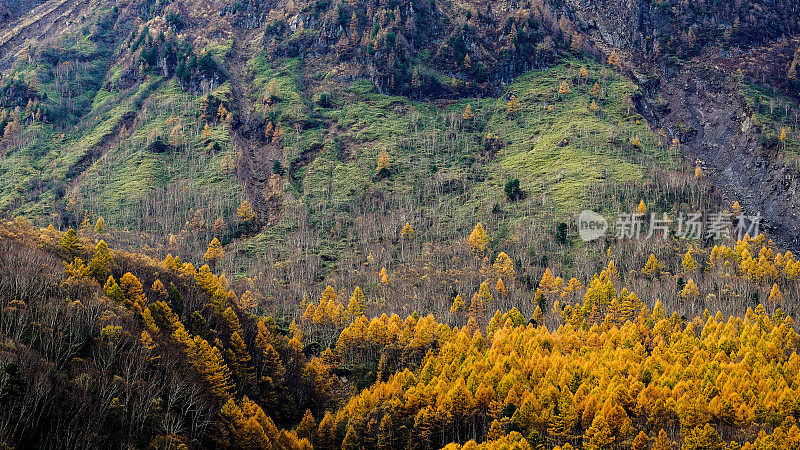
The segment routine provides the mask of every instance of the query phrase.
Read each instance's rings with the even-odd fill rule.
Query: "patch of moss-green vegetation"
[[[797,126],[800,107],[795,101],[776,90],[766,85],[753,83],[743,79],[740,83],[740,89],[756,122],[761,128],[761,144],[768,148],[776,148],[783,159],[796,165],[800,162],[800,140],[797,136]]]
[[[359,80],[324,95],[304,96],[301,87],[302,68],[295,58],[270,62],[258,57],[249,64],[254,74],[253,99],[271,97],[278,101],[258,103],[262,115],[285,128],[284,163],[289,169],[285,193],[299,200],[308,213],[309,224],[325,236],[326,248],[318,247],[315,252],[324,259],[342,257],[340,249],[369,246],[368,239],[353,239],[351,232],[364,228],[363,223],[391,216],[401,227],[404,220],[421,225],[416,230],[425,243],[461,240],[480,219],[512,234],[540,221],[570,221],[582,208],[608,209],[633,207],[609,195],[602,204],[593,204],[597,188],[642,183],[655,169],[678,166],[668,155],[668,144],[655,135],[633,106],[632,97],[638,94],[635,84],[597,63],[573,59],[549,70],[528,73],[514,81],[501,98],[471,98],[454,101],[420,102],[404,97],[379,94],[368,80]],[[280,252],[280,238],[273,229],[257,238],[249,249],[255,252]],[[507,182],[519,179],[519,190],[506,189]]]

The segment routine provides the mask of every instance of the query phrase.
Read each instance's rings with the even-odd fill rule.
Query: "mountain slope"
[[[790,246],[796,239],[791,200],[779,194],[781,185],[795,183],[790,165],[797,138],[791,119],[797,104],[791,95],[794,40],[770,41],[798,30],[792,2],[741,5],[711,4],[535,2],[531,4],[452,2],[315,2],[241,3],[223,6],[210,2],[133,3],[47,2],[5,25],[8,41],[0,50],[5,69],[1,99],[4,155],[0,169],[9,182],[0,188],[0,205],[7,213],[27,215],[41,225],[75,226],[102,215],[112,227],[143,236],[153,254],[174,253],[193,258],[215,235],[234,250],[222,263],[228,271],[252,277],[273,272],[276,263],[299,260],[298,280],[286,295],[303,295],[307,285],[338,278],[356,260],[376,259],[380,267],[396,264],[396,235],[408,221],[424,240],[444,245],[467,234],[478,219],[503,236],[493,247],[546,260],[561,252],[553,240],[554,228],[588,206],[612,214],[645,200],[656,212],[728,207],[736,200],[748,214],[763,213],[775,239]],[[748,106],[748,84],[773,88],[761,104],[786,102],[785,115],[770,117],[768,126],[737,131],[760,113]],[[246,198],[266,229],[242,228],[235,211]],[[520,180],[521,193],[503,194],[506,182]],[[700,70],[712,54],[721,74]],[[619,26],[613,17],[635,17],[636,27]],[[783,127],[789,132],[779,147],[770,138]],[[694,191],[715,192],[708,199],[691,201]],[[691,177],[698,160],[707,178]],[[519,111],[508,110],[512,93],[520,102]],[[575,271],[574,262],[567,258],[561,263]],[[474,118],[463,119],[468,104]],[[741,80],[729,74],[742,68]]]

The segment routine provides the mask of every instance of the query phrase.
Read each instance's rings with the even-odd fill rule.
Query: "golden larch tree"
[[[778,287],[777,283],[774,283],[772,287],[769,295],[768,302],[771,304],[775,304],[781,302],[783,299],[783,295]]]
[[[651,279],[658,277],[660,273],[661,269],[661,265],[653,254],[651,254],[641,272],[647,277]]]
[[[646,434],[641,430],[634,440],[632,444],[631,450],[647,450],[650,444],[650,440]]]
[[[471,105],[468,103],[462,113],[462,119],[466,121],[467,120],[472,120],[474,117],[474,113],[473,113]]]
[[[508,254],[504,252],[500,252],[497,256],[493,265],[493,268],[498,277],[504,277],[508,280],[513,280],[515,276],[515,270],[514,263],[508,255]]]
[[[595,82],[589,93],[592,97],[597,98],[600,96],[601,92],[601,88],[598,82]]]
[[[617,53],[615,52],[617,51],[612,51],[608,58],[608,63],[615,68],[620,68],[622,63],[621,59]]]
[[[89,261],[89,269],[92,275],[98,282],[102,282],[110,275],[113,258],[107,245],[102,239],[96,245],[93,258]]]
[[[506,298],[507,294],[504,283],[503,284],[502,278],[498,278],[496,283],[495,290],[501,297],[502,298]]]
[[[681,292],[681,297],[685,300],[695,300],[700,297],[700,293],[698,288],[694,280],[690,278],[686,284]]]
[[[207,249],[206,253],[204,254],[204,258],[209,264],[213,266],[223,257],[225,253],[219,240],[215,236],[212,240]]]
[[[698,269],[698,265],[692,256],[691,251],[692,250],[688,250],[685,255],[682,262],[682,268],[684,272],[692,272]]]
[[[406,239],[411,239],[414,237],[415,231],[408,221],[404,226],[401,231],[401,236]]]
[[[237,209],[237,217],[240,221],[247,222],[251,221],[255,219],[255,214],[253,210],[249,201],[247,200],[242,200],[242,201]]]
[[[127,301],[131,303],[134,308],[139,310],[145,306],[147,302],[142,285],[138,278],[129,272],[126,272],[120,280],[119,285]]]
[[[388,170],[391,166],[391,160],[388,152],[385,147],[382,147],[379,152],[378,159],[378,171],[384,170]]]
[[[518,99],[514,94],[511,94],[511,95],[508,102],[507,103],[507,112],[512,115],[516,114],[520,111],[521,107],[520,101]]]
[[[105,234],[106,231],[105,222],[102,216],[100,216],[97,220],[94,229],[97,234]]]
[[[225,108],[223,104],[220,104],[217,110],[217,119],[221,121],[226,119],[229,113],[227,109]]]
[[[464,311],[464,303],[460,295],[458,294],[457,294],[451,306],[450,311],[451,314],[455,314]]]
[[[349,318],[352,320],[363,315],[364,313],[363,309],[364,305],[364,301],[365,297],[360,287],[356,286],[352,295],[349,301],[348,306],[346,311]]]
[[[561,82],[561,83],[558,90],[558,94],[561,95],[567,94],[572,92],[572,90],[568,82],[568,81],[565,80]]]
[[[478,222],[470,234],[467,239],[467,245],[474,254],[481,256],[485,253],[489,242],[487,234],[481,222]]]
[[[488,283],[484,281],[480,286],[479,290],[473,295],[469,309],[469,315],[479,322],[484,318],[487,306],[492,302],[492,295]]]
[[[583,81],[584,80],[588,79],[589,75],[589,73],[585,65],[579,69],[579,79]]]

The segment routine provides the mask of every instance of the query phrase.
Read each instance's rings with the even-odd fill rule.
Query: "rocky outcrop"
[[[706,0],[686,2],[677,0],[566,0],[579,22],[593,40],[606,47],[638,52],[640,57],[654,57],[672,55],[684,57],[693,55],[709,45],[735,46],[745,48],[764,44],[788,36],[797,34],[800,29],[800,0],[772,0],[723,2]]]
[[[771,237],[783,246],[796,251],[800,248],[800,198],[798,191],[800,176],[795,168],[784,163],[779,156],[777,147],[764,144],[759,126],[741,95],[737,76],[726,67],[713,64],[713,60],[699,60],[668,68],[658,84],[639,103],[640,109],[654,127],[664,128],[670,136],[678,138],[685,158],[700,165],[730,202],[739,201],[745,215],[761,215],[763,224]]]

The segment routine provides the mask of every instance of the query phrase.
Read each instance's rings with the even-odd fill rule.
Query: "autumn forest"
[[[798,0],[500,0],[0,0],[0,449],[554,449],[800,449],[800,254],[800,165],[800,21]]]

